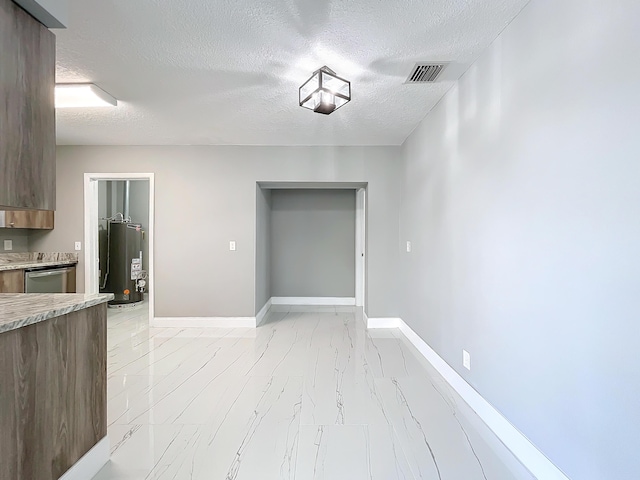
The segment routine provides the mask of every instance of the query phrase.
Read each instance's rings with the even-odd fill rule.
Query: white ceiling
[[[417,61],[454,61],[448,75],[457,76],[455,70],[463,71],[521,10],[528,0],[91,0],[70,0],[69,29],[57,31],[57,82],[93,82],[120,100],[118,108],[63,109],[57,112],[58,144],[185,145],[399,145],[452,85],[452,80],[428,85],[404,85],[405,80]],[[352,82],[352,102],[327,117],[298,107],[298,88],[316,68],[326,65]]]

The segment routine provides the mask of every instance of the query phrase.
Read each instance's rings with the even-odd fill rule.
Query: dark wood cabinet
[[[30,229],[43,230],[54,230],[54,212],[46,210],[11,210],[9,211],[0,211],[0,228]]]
[[[9,271],[0,271],[0,293],[24,293],[24,270],[11,270]]]
[[[68,274],[67,279],[67,283],[66,292],[64,293],[77,293],[77,278],[76,274],[77,270],[77,267],[73,267],[69,273]]]
[[[102,304],[0,334],[0,442],[0,480],[57,480],[86,453],[107,435],[106,386],[107,344],[106,305]]]
[[[1,56],[0,79],[0,206],[46,210],[55,210],[55,110],[54,99],[55,77],[55,35],[10,0],[0,0],[0,36]]]

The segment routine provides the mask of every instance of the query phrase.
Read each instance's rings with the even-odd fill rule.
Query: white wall
[[[403,149],[404,169],[402,194],[400,251],[407,239],[413,242],[413,253],[402,253],[401,278],[406,294],[401,302],[403,319],[460,374],[573,479],[588,480],[639,478],[640,460],[638,453],[640,378],[638,367],[640,336],[640,136],[638,132],[640,105],[640,1],[533,0],[409,138]],[[462,369],[462,348],[472,353],[472,371]]]
[[[285,189],[272,191],[271,202],[271,270],[270,281],[273,297],[335,297],[350,298],[355,296],[355,190],[333,189]]]
[[[57,229],[37,240],[33,249],[48,251],[73,251],[73,242],[83,239],[83,180],[85,172],[155,172],[155,278],[156,317],[222,317],[253,316],[255,312],[255,264],[256,182],[355,182],[368,184],[368,313],[372,316],[390,317],[398,315],[396,283],[400,170],[398,164],[401,150],[397,147],[127,147],[57,147]],[[78,285],[84,285],[84,258],[80,258]],[[229,252],[229,240],[237,241],[237,252]]]

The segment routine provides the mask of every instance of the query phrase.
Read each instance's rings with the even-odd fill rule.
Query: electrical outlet
[[[234,241],[230,241],[229,243],[229,247],[230,251],[236,251],[236,242]]]
[[[4,250],[7,251],[12,251],[13,247],[12,244],[12,240],[4,240]]]
[[[412,245],[410,241],[407,241],[406,244],[406,249],[407,253],[410,253],[412,250]]]
[[[468,370],[472,369],[471,368],[471,361],[469,352],[463,349],[463,366]]]
[[[81,242],[75,242],[75,249],[76,251],[80,251],[82,248]]]

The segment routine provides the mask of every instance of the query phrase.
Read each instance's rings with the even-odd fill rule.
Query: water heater
[[[135,304],[143,301],[145,273],[142,268],[142,240],[143,232],[140,224],[110,220],[107,231],[108,255],[104,282],[100,292],[114,293],[115,298],[108,304],[114,306],[121,306]]]

